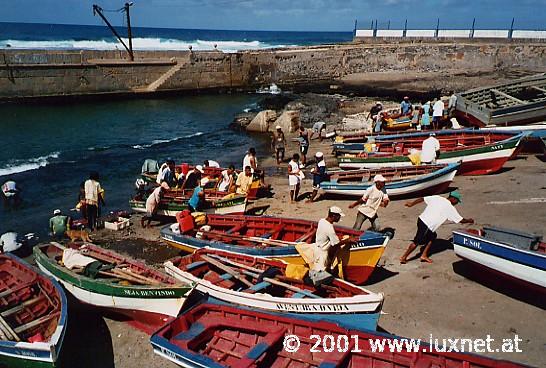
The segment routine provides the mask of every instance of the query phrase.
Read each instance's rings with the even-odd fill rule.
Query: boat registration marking
[[[463,244],[469,246],[474,247],[472,248],[482,249],[481,243],[480,241],[468,238],[464,237],[466,238],[463,238]]]
[[[175,294],[174,290],[140,290],[128,289],[124,289],[123,291],[125,295],[132,296],[154,297],[161,296],[159,297],[168,296],[175,296]]]
[[[349,311],[348,306],[343,304],[293,304],[277,303],[276,306],[278,310],[287,311],[293,311],[314,312],[330,312]]]

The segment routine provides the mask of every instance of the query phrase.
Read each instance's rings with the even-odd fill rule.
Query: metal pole
[[[406,18],[403,32],[403,37],[406,37],[407,33],[407,20]]]
[[[387,29],[390,30],[390,22],[391,24],[390,19],[388,22]]]
[[[440,21],[438,17],[437,22],[437,24],[435,33],[435,37],[437,38],[439,33],[439,29]]]
[[[93,12],[94,14],[98,14],[110,29],[120,42],[125,48],[131,57],[132,53],[122,39],[115,29],[106,18],[102,13],[102,8],[101,8],[97,5],[93,5]]]
[[[513,30],[515,19],[516,18],[513,18],[511,24],[508,36],[509,39],[512,39],[513,34]]]
[[[356,37],[357,29],[357,19],[355,19],[354,24],[354,33],[353,37]]]
[[[476,18],[473,18],[473,21],[471,31],[469,36],[470,38],[474,38],[475,22]]]
[[[130,60],[134,62],[134,57],[132,43],[132,34],[131,27],[130,18],[129,7],[133,5],[132,1],[131,3],[125,3],[125,9],[127,20],[128,37],[129,47],[129,52]]]

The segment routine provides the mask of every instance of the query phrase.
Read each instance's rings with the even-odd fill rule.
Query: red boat
[[[419,347],[401,348],[401,352],[391,352],[388,346],[395,341],[412,341],[390,335],[344,329],[336,324],[325,322],[313,322],[220,305],[208,304],[201,304],[180,315],[177,319],[162,328],[150,338],[155,353],[168,359],[184,367],[213,367],[217,368],[262,367],[272,368],[301,367],[320,367],[357,368],[361,367],[390,368],[449,368],[522,367],[518,364],[464,353],[441,352],[422,342]],[[372,350],[370,341],[384,341],[386,350],[382,352]]]

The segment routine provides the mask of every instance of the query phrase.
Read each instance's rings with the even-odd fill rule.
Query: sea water
[[[163,161],[170,157],[179,163],[202,164],[205,159],[214,159],[224,166],[232,164],[239,168],[246,150],[251,146],[267,147],[262,138],[235,131],[229,128],[234,116],[245,109],[254,108],[259,97],[252,95],[212,95],[208,96],[189,96],[155,99],[100,101],[56,104],[0,104],[0,129],[1,133],[0,166],[0,185],[9,179],[15,180],[22,191],[23,202],[19,208],[13,209],[0,206],[0,233],[11,230],[21,233],[36,232],[43,235],[47,233],[48,221],[55,209],[61,209],[64,214],[78,216],[78,213],[69,211],[76,206],[80,183],[88,178],[90,171],[99,171],[100,181],[106,192],[106,206],[103,213],[120,209],[128,209],[128,202],[135,189],[134,183],[139,176],[143,161],[148,158]]]

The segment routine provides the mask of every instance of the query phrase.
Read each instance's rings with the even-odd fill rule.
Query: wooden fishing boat
[[[448,146],[445,142],[441,148],[441,152],[436,161],[439,164],[444,164],[461,162],[461,166],[458,170],[458,174],[465,175],[481,175],[494,173],[500,170],[506,162],[517,153],[517,149],[521,141],[525,136],[525,132],[503,140],[494,142],[473,144],[470,142],[462,143],[454,138]],[[400,142],[393,146],[392,144],[384,145],[385,149],[374,154],[344,155],[338,158],[340,168],[345,169],[356,169],[390,167],[402,167],[411,166],[412,162],[408,156],[410,148],[416,144],[406,146],[406,142]]]
[[[45,276],[17,257],[4,253],[0,258],[0,367],[55,367],[57,363],[64,337],[67,320],[67,299],[61,286],[55,281]]]
[[[510,368],[523,366],[507,361],[502,361],[471,354],[447,352],[445,348],[432,346],[422,342],[417,346],[407,349],[402,348],[403,344],[417,341],[386,334],[346,329],[333,323],[321,321],[309,321],[214,304],[200,304],[183,313],[175,320],[153,334],[150,341],[155,353],[183,367],[193,368],[200,367],[228,368],[243,367],[266,368],[305,367],[316,368],[336,367],[340,368],[383,367],[486,368]],[[389,350],[382,351],[376,346],[382,342],[389,346],[394,346],[396,342],[400,343],[400,352]]]
[[[320,186],[326,193],[331,194],[353,196],[362,196],[367,189],[374,184],[373,177],[378,174],[383,175],[387,180],[385,186],[387,193],[391,199],[396,198],[419,197],[441,193],[447,189],[453,180],[460,165],[459,163],[444,165],[427,165],[393,168],[370,169],[343,171],[336,172],[330,175],[330,180],[321,183]]]
[[[287,276],[287,262],[205,248],[185,257],[181,257],[165,262],[165,271],[182,282],[196,284],[195,289],[207,295],[209,302],[227,303],[241,307],[318,321],[323,320],[337,323],[347,327],[374,330],[376,329],[383,301],[383,294],[377,294],[337,278],[327,285],[317,287]],[[272,273],[269,277],[263,276]]]
[[[205,190],[205,207],[202,212],[213,214],[244,214],[246,210],[247,200],[246,196],[239,194],[231,194],[214,190]],[[158,207],[157,216],[175,217],[178,212],[188,209],[188,203],[191,196],[191,191],[167,191],[164,195]],[[138,195],[129,201],[129,205],[134,212],[146,213],[146,200]]]
[[[432,131],[421,131],[416,132],[386,135],[371,136],[364,142],[336,143],[332,146],[337,155],[348,154],[359,154],[365,151],[367,154],[382,153],[399,153],[401,149],[406,152],[412,149],[421,150],[423,141],[429,137]],[[503,131],[486,131],[470,129],[460,129],[458,130],[440,130],[434,131],[439,142],[442,150],[447,149],[480,146],[509,139],[521,132]]]
[[[524,282],[529,285],[540,288],[542,292],[546,291],[546,243],[542,242],[539,236],[513,230],[485,227],[480,230],[458,230],[453,232],[453,239],[454,251],[458,256],[475,264],[501,274],[506,277]]]
[[[521,125],[538,121],[543,121],[546,117],[546,73],[534,75],[491,86],[477,88],[458,94],[455,116],[462,121],[481,127],[491,125],[503,126],[516,125]]]
[[[297,219],[290,219],[277,217],[255,216],[207,215],[207,222],[208,230],[201,230],[188,234],[181,234],[174,231],[169,225],[161,229],[161,239],[170,245],[189,253],[201,248],[208,247],[248,255],[279,259],[288,263],[301,264],[306,264],[294,246],[298,243],[314,243],[317,226],[317,222]],[[358,231],[344,227],[336,226],[336,232],[340,239],[345,235],[357,238],[357,242],[351,246],[348,258],[344,263],[343,268],[344,279],[359,284],[365,282],[374,270],[389,240],[389,236],[379,233]]]
[[[186,294],[191,290],[191,285],[181,283],[173,278],[142,263],[116,253],[88,243],[82,245],[70,244],[67,248],[57,243],[50,243],[35,246],[33,251],[36,262],[41,270],[58,280],[70,294],[83,303],[106,309],[120,315],[127,317],[135,323],[137,327],[147,331],[157,328],[170,318],[177,316],[185,299]],[[79,267],[75,266],[70,269],[65,265],[68,256],[76,253],[78,258],[84,257],[89,259],[84,261],[100,261],[103,265],[100,271],[95,272],[96,278],[85,272],[85,267]]]

